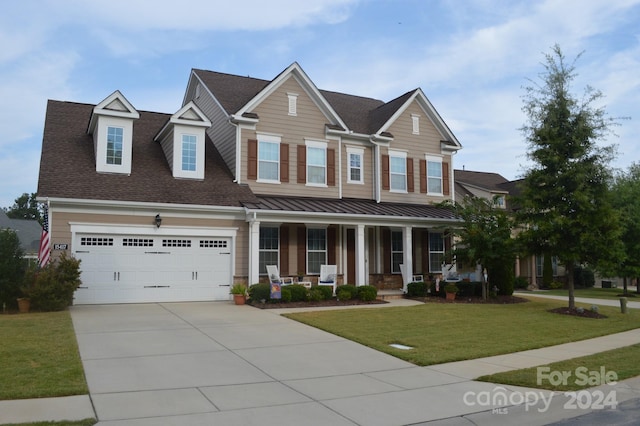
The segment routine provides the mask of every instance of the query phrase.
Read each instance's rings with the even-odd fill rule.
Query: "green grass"
[[[0,400],[48,397],[89,394],[86,383],[71,319],[69,311],[60,312],[20,314],[16,315],[0,315],[0,384]]]
[[[624,289],[620,288],[615,288],[607,289],[597,288],[575,289],[574,294],[575,297],[608,299],[614,300],[618,300]],[[557,289],[553,290],[535,291],[531,292],[533,296],[537,293],[545,295],[564,296],[568,296],[568,291],[565,289]],[[640,299],[640,294],[629,291],[629,300],[634,301],[636,297]]]
[[[477,380],[495,383],[545,389],[557,391],[573,391],[588,388],[608,380],[612,378],[607,376],[608,372],[615,372],[619,381],[640,375],[640,364],[637,360],[640,355],[640,344],[629,346],[592,355],[554,363],[544,366],[549,368],[547,374],[554,372],[568,372],[566,383],[562,380],[554,378],[550,380],[541,377],[541,383],[538,385],[538,367],[524,369],[484,376],[477,379]],[[601,368],[604,368],[605,373],[603,377]],[[554,386],[554,382],[561,382]]]
[[[499,305],[479,304],[461,304],[431,303],[410,307],[305,312],[285,315],[290,318],[346,338],[421,366],[503,354],[560,344],[610,334],[640,327],[640,310],[629,310],[629,314],[621,314],[618,308],[600,306],[599,312],[609,317],[605,319],[593,319],[549,313],[549,309],[565,306],[567,302],[530,297],[529,303]],[[414,348],[410,350],[402,350],[389,347],[393,343],[399,343]]]

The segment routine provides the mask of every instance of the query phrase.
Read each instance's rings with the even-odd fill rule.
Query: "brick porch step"
[[[403,290],[399,289],[397,290],[379,290],[377,294],[377,299],[383,300],[402,299],[404,296]]]

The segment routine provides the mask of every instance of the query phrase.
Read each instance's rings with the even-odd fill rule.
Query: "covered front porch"
[[[441,273],[441,266],[451,245],[448,230],[458,222],[448,210],[428,205],[380,203],[370,200],[333,200],[283,197],[260,197],[260,203],[247,206],[247,220],[249,227],[248,256],[248,283],[267,282],[266,265],[277,265],[282,277],[303,277],[303,281],[317,284],[321,264],[337,265],[337,284],[373,285],[380,289],[405,289],[412,275],[423,275],[426,281],[430,275]]]

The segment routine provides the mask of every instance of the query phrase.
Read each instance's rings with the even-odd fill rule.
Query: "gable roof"
[[[17,219],[9,218],[4,211],[0,209],[0,229],[10,229],[16,232],[21,246],[25,253],[30,254],[37,253],[39,249],[40,239],[42,228],[37,220]]]
[[[436,127],[443,136],[445,144],[456,149],[461,148],[460,144],[421,90],[417,89],[408,92],[386,103],[377,99],[317,89],[298,64],[294,63],[271,81],[198,69],[191,70],[207,87],[228,115],[233,115],[241,112],[262,93],[268,91],[273,84],[284,78],[290,73],[300,76],[309,90],[316,92],[321,98],[316,100],[329,106],[329,115],[335,111],[337,121],[342,122],[352,131],[356,133],[369,135],[381,133],[385,133],[386,129],[396,117],[400,113],[416,98]]]
[[[38,197],[159,203],[226,206],[241,207],[243,202],[253,200],[254,196],[248,187],[237,184],[208,136],[205,145],[205,180],[174,179],[161,146],[154,138],[172,115],[152,112],[140,112],[140,117],[134,125],[131,175],[125,175],[96,172],[93,138],[85,132],[95,105],[49,100],[47,107],[38,185]]]

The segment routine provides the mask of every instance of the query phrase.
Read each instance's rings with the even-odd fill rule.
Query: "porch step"
[[[378,291],[377,295],[377,299],[384,300],[400,299],[404,298],[404,294],[402,290],[398,289],[399,290],[382,290]]]

